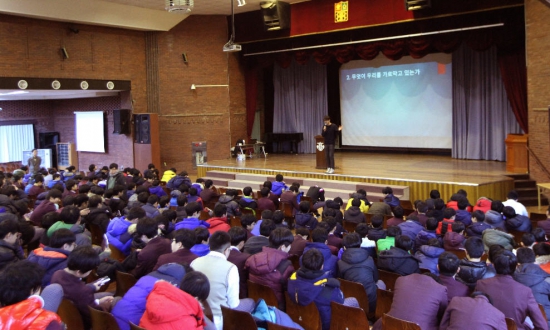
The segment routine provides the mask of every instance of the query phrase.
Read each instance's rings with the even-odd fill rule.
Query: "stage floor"
[[[350,152],[336,152],[335,157],[336,171],[333,175],[327,176],[337,180],[339,176],[406,181],[416,181],[475,185],[491,183],[504,180],[508,180],[505,162],[472,160],[464,160],[454,159],[449,156],[422,155]],[[238,161],[234,158],[212,161],[202,166],[210,168],[218,167],[228,169],[232,168],[240,170],[262,170],[288,172],[298,172],[295,176],[302,174],[311,174],[324,175],[324,170],[315,169],[316,154],[268,154],[267,158],[260,157],[248,158],[244,161]]]

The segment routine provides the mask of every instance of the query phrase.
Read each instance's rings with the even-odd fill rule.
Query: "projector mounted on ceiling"
[[[237,52],[242,50],[242,46],[234,43],[235,37],[235,31],[234,10],[234,0],[231,0],[231,25],[232,23],[231,31],[231,35],[229,40],[223,47],[223,52]],[[239,0],[239,6],[240,6],[245,4],[245,0]]]
[[[431,6],[431,0],[405,0],[405,6],[408,11],[421,10],[419,9],[430,8]]]
[[[226,52],[237,52],[242,50],[242,46],[238,44],[234,44],[232,40],[228,41],[223,47],[223,51]]]
[[[172,13],[180,13],[185,14],[191,12],[194,6],[194,0],[165,0],[165,10]]]

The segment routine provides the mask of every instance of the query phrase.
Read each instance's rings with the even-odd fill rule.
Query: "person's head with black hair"
[[[111,199],[113,196],[113,189],[111,188],[112,189],[107,189],[105,192],[103,197],[106,199]]]
[[[237,197],[238,195],[238,190],[236,189],[229,189],[226,191],[226,195],[228,196]],[[191,191],[191,188],[190,189]]]
[[[196,188],[192,186],[192,187],[189,188],[189,195],[192,196],[197,196],[198,191],[197,190]]]
[[[145,204],[146,204],[150,195],[151,194],[147,191],[142,191],[144,192],[139,193],[137,197],[137,199],[140,203]],[[155,194],[154,196],[156,196]]]
[[[103,201],[101,196],[96,195],[92,195],[94,196],[89,197],[88,203],[88,207],[93,209],[99,207]]]
[[[446,205],[444,200],[440,198],[434,200],[434,209],[437,210],[442,210],[444,209]]]
[[[549,245],[545,243],[537,243],[533,246],[533,250],[536,256],[541,256],[550,255],[550,245]]]
[[[392,226],[387,229],[387,236],[392,237],[396,237],[402,235],[402,232],[400,227],[398,226]]]
[[[92,246],[85,245],[87,246],[79,246],[74,249],[69,255],[67,262],[67,266],[66,270],[68,270],[70,274],[80,278],[84,278],[88,276],[91,272],[94,269],[100,264],[100,260],[99,256]]]
[[[86,184],[79,186],[78,191],[79,194],[88,194],[90,192],[91,186],[87,184]]]
[[[465,229],[465,224],[460,221],[456,221],[451,224],[452,233],[453,232],[458,233],[462,235]]]
[[[546,235],[545,230],[539,227],[532,229],[532,233],[534,237],[536,242],[539,243],[543,242],[547,242],[547,238]]]
[[[55,248],[71,252],[76,246],[76,238],[75,234],[68,229],[64,228],[60,228],[53,232],[50,238],[48,246]]]
[[[272,186],[272,182],[270,181],[264,181],[263,186],[264,187],[266,187],[270,189],[271,191]]]
[[[397,206],[393,208],[392,212],[395,218],[403,219],[404,213],[404,211],[402,207],[401,206]]]
[[[312,242],[326,244],[328,237],[328,233],[326,229],[318,227],[317,227],[312,231],[311,236]]]
[[[147,243],[154,238],[158,236],[158,224],[156,220],[148,217],[145,217],[138,220],[136,228],[136,232],[143,242]]]
[[[352,233],[345,236],[342,241],[342,244],[345,250],[351,248],[360,248],[361,246],[362,239],[359,234],[356,233]]]
[[[272,248],[278,249],[288,253],[290,249],[291,245],[294,240],[294,237],[291,231],[287,228],[280,227],[273,230],[269,236],[269,241],[271,249]]]
[[[514,208],[510,206],[505,206],[502,211],[502,213],[506,219],[510,219],[516,217],[516,213]]]
[[[147,199],[147,204],[157,207],[158,205],[159,197],[157,195],[153,194],[151,194]]]
[[[499,200],[493,200],[491,203],[491,210],[495,211],[499,213],[502,213],[504,206],[504,204]]]
[[[330,235],[336,228],[337,223],[334,217],[332,217],[328,216],[330,217],[326,217],[321,221],[323,222],[327,224],[328,224],[328,229]]]
[[[273,218],[273,212],[270,210],[263,210],[261,214],[261,218],[262,220],[271,219]]]
[[[46,196],[47,200],[48,200],[53,203],[57,203],[61,202],[62,194],[62,192],[58,190],[54,189],[53,189],[49,191],[48,192]]]
[[[480,210],[477,210],[472,212],[472,222],[477,222],[481,223],[484,222],[485,218],[485,216],[484,212]]]
[[[65,189],[63,184],[62,183],[58,183],[56,184],[52,187],[50,191],[53,190],[57,190],[63,193]]]
[[[295,231],[296,235],[297,235],[301,236],[304,240],[308,240],[310,235],[310,233],[308,229],[301,227],[303,228],[297,228]]]
[[[317,249],[315,248],[311,248],[303,254],[302,259],[302,267],[307,270],[313,271],[317,271],[322,270],[324,262],[324,257],[322,253]]]
[[[495,258],[492,262],[495,268],[497,274],[502,275],[513,275],[516,269],[517,265],[517,259],[515,255],[510,251],[506,250],[502,250],[499,254],[497,254]]]
[[[96,170],[97,169],[95,164],[90,164],[88,168],[89,170],[89,172],[95,172]]]
[[[167,209],[161,213],[161,216],[169,222],[172,222],[176,220],[177,218],[177,213],[175,210]]]
[[[277,174],[275,178],[277,182],[282,182],[283,180],[284,179],[282,174]]]
[[[60,220],[59,212],[48,212],[42,217],[41,222],[41,227],[47,230],[48,229],[55,223],[62,220]]]
[[[155,169],[155,165],[153,163],[149,163],[151,164],[148,164],[148,170],[152,170]]]
[[[248,197],[252,196],[253,191],[251,187],[247,186],[248,187],[243,188],[243,195]]]
[[[45,274],[44,268],[38,264],[27,260],[23,260],[15,263],[8,264],[0,273],[0,283],[3,283],[0,287],[0,306],[4,307],[22,302],[30,296],[40,294],[42,281]]]
[[[384,188],[383,187],[382,194],[386,195],[393,194],[393,189],[390,187],[388,186]]]
[[[368,234],[369,229],[367,224],[363,223],[361,223],[357,225],[355,229],[355,232],[362,238],[366,237]]]
[[[195,238],[195,244],[208,244],[210,236],[209,230],[202,226],[201,226],[194,228]]]
[[[340,210],[325,206],[322,213],[322,218],[323,220],[329,217],[335,218],[340,211]],[[331,203],[333,202],[329,200],[330,203],[326,203],[329,204],[334,204],[338,205],[335,203]]]
[[[463,197],[460,197],[457,202],[457,206],[459,210],[466,210],[466,209],[469,205],[469,203],[467,199]]]
[[[70,179],[66,181],[65,185],[67,190],[70,191],[77,191],[78,189],[78,182],[73,179]]]
[[[374,214],[371,218],[371,223],[374,229],[375,228],[381,228],[383,224],[384,218],[384,216],[380,214]]]
[[[484,253],[484,245],[482,239],[478,237],[470,237],[465,241],[464,245],[468,259],[474,261],[480,261],[476,259],[480,259]]]
[[[268,196],[270,192],[270,188],[266,187],[263,187],[260,191],[260,195],[265,198],[268,197]]]
[[[173,253],[183,248],[188,250],[192,248],[195,244],[196,240],[196,236],[194,230],[184,229],[175,230],[171,237],[173,237],[171,247]]]
[[[265,237],[269,237],[272,232],[277,228],[276,225],[273,220],[269,219],[264,219],[260,225],[260,235]]]
[[[343,206],[343,201],[341,197],[336,197],[332,200],[336,203],[333,204],[333,206],[338,206],[338,210],[339,209]]]
[[[255,216],[251,214],[243,214],[241,217],[241,226],[247,230],[249,230],[249,231],[253,229],[255,225],[257,220]]]
[[[81,216],[80,215],[80,210],[75,206],[72,205],[64,207],[63,208],[60,213],[60,220],[64,222],[66,224],[79,224]]]
[[[492,264],[498,254],[505,250],[505,249],[502,245],[496,244],[494,244],[489,247],[488,255],[488,259]]]
[[[185,209],[186,213],[189,218],[197,218],[200,214],[202,210],[202,208],[200,204],[196,202],[191,202],[186,205],[185,204]]]
[[[283,211],[279,210],[276,210],[273,214],[272,220],[276,225],[280,225],[284,222],[283,221],[285,218]]]
[[[429,231],[435,231],[437,228],[439,223],[437,219],[432,217],[428,217],[426,221],[426,229]]]
[[[247,239],[247,234],[246,230],[242,227],[235,226],[230,228],[228,232],[231,238],[231,246],[235,246],[238,250],[242,250]]]
[[[19,240],[20,236],[20,227],[18,221],[11,219],[6,219],[0,223],[0,239],[9,244],[13,245]]]
[[[180,284],[180,289],[193,297],[199,301],[204,302],[208,297],[210,293],[210,284],[208,279],[203,273],[196,271],[192,271],[185,274]]]
[[[107,173],[109,171],[109,167],[107,166],[102,166],[101,171],[102,172]]]
[[[535,263],[536,259],[536,257],[535,253],[532,249],[525,247],[521,247],[516,250],[517,260],[518,264],[526,264]]]
[[[450,220],[454,219],[456,215],[456,211],[452,208],[445,208],[443,211],[443,215],[444,219],[450,219]]]
[[[413,242],[412,239],[406,235],[400,235],[396,237],[395,242],[395,247],[398,248],[399,248],[405,251],[409,251],[413,248],[414,244],[414,240]]]
[[[43,185],[44,181],[44,177],[42,175],[38,174],[34,176],[34,185],[40,186]]]
[[[89,207],[88,206],[89,197],[85,194],[83,193],[79,193],[79,194],[75,196],[75,202],[76,206],[82,209],[85,208]]]
[[[146,216],[146,212],[142,208],[138,206],[133,206],[128,212],[126,219],[135,223],[137,223],[138,219],[144,218]]]
[[[507,195],[507,199],[509,200],[513,200],[517,201],[519,199],[519,195],[518,195],[517,191],[514,190],[510,191]]]
[[[123,185],[114,185],[114,187],[112,189],[113,195],[116,196],[121,197],[123,195],[125,188]]]
[[[208,242],[210,249],[210,251],[213,251],[218,252],[224,254],[226,258],[228,257],[230,250],[231,242],[231,238],[227,232],[219,231],[217,231],[213,233]]]
[[[18,197],[18,193],[14,186],[9,186],[4,188],[3,189],[3,193],[7,196],[12,200],[16,199]]]
[[[535,245],[535,238],[533,234],[531,233],[524,233],[522,236],[521,240],[521,244],[524,248],[525,247],[531,248],[534,243]]]
[[[354,207],[360,207],[361,205],[361,200],[358,198],[353,198],[351,204]]]
[[[164,209],[168,207],[170,202],[170,196],[165,195],[165,196],[160,197],[158,201],[158,207]]]
[[[223,204],[219,203],[221,204],[217,204],[214,208],[214,215],[217,217],[227,217],[227,206]]]
[[[178,208],[179,207],[185,207],[188,201],[186,196],[182,194],[179,196],[178,196],[176,200]]]
[[[213,185],[213,181],[210,179],[208,179],[204,181],[204,185],[205,189],[210,189]]]
[[[309,201],[301,201],[299,205],[300,212],[303,213],[309,213],[310,211],[310,206],[311,208]]]
[[[430,198],[436,200],[434,199],[438,199],[442,196],[440,196],[440,192],[439,191],[434,189],[430,191]]]
[[[455,276],[459,270],[460,261],[458,257],[454,254],[449,252],[444,252],[439,256],[438,261],[438,268],[441,275],[451,277]]]
[[[76,206],[76,196],[72,195],[66,195],[62,200],[62,204],[64,207],[71,206]]]
[[[296,194],[299,192],[299,188],[295,186],[290,186],[288,190]]]
[[[439,239],[435,238],[431,238],[427,241],[427,245],[430,246],[437,247],[441,247],[441,241],[440,243]]]

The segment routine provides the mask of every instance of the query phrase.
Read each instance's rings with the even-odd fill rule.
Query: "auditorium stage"
[[[234,158],[214,161],[210,161],[206,164],[198,165],[197,172],[198,177],[204,177],[209,170],[270,175],[280,173],[287,177],[317,178],[326,180],[351,181],[393,185],[406,185],[410,187],[410,200],[427,198],[431,189],[438,189],[441,193],[443,199],[449,199],[451,195],[459,189],[465,189],[468,193],[468,197],[471,202],[482,196],[504,200],[507,192],[513,188],[513,179],[507,176],[505,162],[454,159],[449,156],[355,152],[335,152],[336,173],[328,175],[322,170],[315,168],[316,154],[268,154],[266,158],[260,157],[248,158],[244,161],[238,161]]]

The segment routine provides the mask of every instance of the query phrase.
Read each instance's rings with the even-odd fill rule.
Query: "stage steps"
[[[362,182],[317,179],[295,176],[284,176],[285,183],[289,186],[294,182],[300,183],[300,190],[306,192],[312,186],[316,185],[322,187],[325,191],[325,199],[342,198],[346,203],[351,193],[357,192],[357,189],[364,189],[367,193],[367,198],[372,202],[384,197],[382,193],[382,189],[388,186],[388,185]],[[275,181],[275,176],[249,173],[236,173],[221,171],[207,171],[203,179],[211,179],[216,187],[239,189],[250,186],[254,192],[260,190],[265,181]],[[409,187],[400,185],[389,185],[393,189],[394,195],[402,200],[410,200]]]
[[[536,183],[536,181],[531,179],[528,174],[513,174],[508,176],[514,179],[514,189],[518,194],[519,197],[518,202],[522,203],[525,206],[538,206],[538,193]],[[541,195],[541,205],[548,205],[548,199],[545,195]]]

